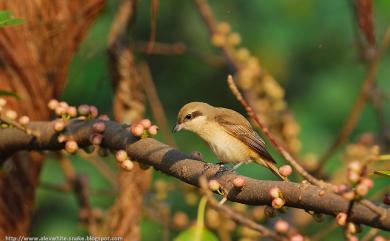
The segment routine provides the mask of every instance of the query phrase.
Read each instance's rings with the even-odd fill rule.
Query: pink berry
[[[78,108],[78,113],[83,116],[85,116],[89,114],[90,112],[90,108],[89,106],[84,104],[85,105],[80,105]]]
[[[120,164],[123,169],[127,171],[131,171],[134,167],[134,163],[133,162],[129,160],[124,160],[126,161],[121,162],[121,164]]]
[[[78,146],[77,142],[70,140],[71,141],[67,141],[65,145],[65,150],[69,153],[74,153],[78,150]]]
[[[19,123],[22,125],[26,125],[30,122],[30,118],[27,116],[21,116],[19,119]]]
[[[128,156],[126,151],[124,150],[118,150],[115,155],[115,157],[118,162],[122,162],[128,159]]]
[[[349,236],[347,240],[350,241],[359,241],[359,239],[355,236]]]
[[[289,229],[289,223],[283,220],[278,220],[274,225],[276,231],[280,233],[286,233]]]
[[[376,236],[373,241],[386,241],[386,239],[384,237],[380,236]]]
[[[356,189],[356,193],[360,196],[364,196],[367,195],[367,194],[369,190],[369,189],[365,184],[361,183],[357,185],[355,191]]]
[[[69,106],[70,105],[66,102],[64,101],[60,101],[62,102],[59,102],[59,106],[65,108],[66,110]]]
[[[7,102],[4,98],[0,98],[0,107],[4,107],[7,103]]]
[[[345,226],[346,224],[347,218],[347,214],[345,213],[338,213],[336,217],[336,223],[340,226]]]
[[[148,119],[144,119],[142,120],[141,120],[139,124],[143,125],[145,129],[149,129],[147,128],[151,127],[152,124],[150,120]]]
[[[111,119],[107,116],[109,115],[100,115],[98,118],[99,120],[108,121]]]
[[[214,180],[210,180],[208,184],[210,190],[215,191],[219,190],[220,186],[221,185],[217,182],[219,181]]]
[[[360,177],[360,175],[356,172],[352,171],[348,171],[348,175],[347,175],[349,180],[351,183],[355,183],[359,181]]]
[[[356,196],[354,192],[353,191],[349,191],[345,193],[342,195],[345,199],[346,199],[350,201],[353,201],[351,200],[355,199]]]
[[[64,130],[65,126],[65,122],[62,120],[57,120],[54,122],[54,126],[53,127],[56,132],[60,132]]]
[[[155,125],[153,125],[149,127],[148,130],[149,134],[153,136],[157,134],[158,130],[158,127]]]
[[[90,107],[89,105],[90,112],[92,117],[95,118],[98,116],[98,110],[96,106],[91,105]]]
[[[282,176],[287,177],[291,175],[292,171],[292,167],[289,165],[284,165],[279,168],[279,172]]]
[[[359,161],[353,161],[349,163],[348,166],[349,169],[354,172],[360,172],[361,168],[361,165]]]
[[[357,233],[358,229],[357,225],[353,224],[355,223],[349,222],[347,225],[347,232],[351,234],[353,234]]]
[[[50,110],[54,110],[58,107],[59,103],[57,100],[53,99],[51,99],[48,103],[48,107]]]
[[[337,193],[341,193],[339,194],[344,193],[347,191],[348,191],[348,186],[345,184],[341,184],[337,186]]]
[[[243,187],[245,183],[245,179],[241,177],[236,177],[233,181],[233,185],[237,188],[241,188]]]
[[[279,188],[278,187],[274,187],[270,189],[269,193],[272,198],[276,198],[280,197],[281,192]]]
[[[98,122],[94,123],[92,127],[94,131],[100,133],[104,132],[106,127],[105,124],[106,123],[101,122]]]
[[[142,125],[138,124],[133,124],[131,127],[131,134],[135,136],[138,136],[139,137],[143,135],[144,131],[144,127]]]
[[[61,134],[62,135],[59,135],[57,139],[59,143],[63,143],[64,142],[68,139],[65,135]]]
[[[304,237],[303,236],[299,234],[297,234],[293,235],[290,239],[290,241],[304,241]]]
[[[96,145],[100,145],[102,143],[103,137],[102,135],[98,134],[93,134],[90,136],[90,140],[91,144]]]
[[[8,110],[7,112],[6,110],[5,116],[8,118],[12,120],[15,120],[16,119],[18,115],[16,111],[12,110]]]
[[[370,189],[374,186],[374,184],[372,180],[366,177],[362,179],[361,182],[361,183],[365,185]]]
[[[77,115],[77,111],[76,107],[72,106],[71,106],[67,108],[67,114],[72,117],[76,117]]]
[[[285,201],[283,199],[278,197],[279,198],[274,198],[272,201],[272,207],[276,209],[279,209],[283,207],[285,203]]]
[[[66,114],[67,110],[67,108],[60,106],[58,106],[55,110],[55,112],[57,116],[61,116],[65,114]]]

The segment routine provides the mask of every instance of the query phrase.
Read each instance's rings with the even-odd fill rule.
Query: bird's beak
[[[175,133],[179,131],[183,128],[183,125],[181,124],[176,124],[174,128],[173,129],[173,133]]]

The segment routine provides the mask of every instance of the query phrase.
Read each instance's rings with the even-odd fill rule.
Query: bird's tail
[[[272,161],[268,161],[261,158],[257,158],[256,157],[255,162],[268,168],[275,174],[284,181],[288,181],[288,178],[280,174],[278,169],[276,165]]]

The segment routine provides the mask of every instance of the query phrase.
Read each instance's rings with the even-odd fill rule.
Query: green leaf
[[[390,177],[390,171],[376,171],[374,172],[375,174],[384,175],[382,176]]]
[[[16,93],[5,90],[0,89],[0,96],[10,96],[14,97],[18,99],[20,99],[20,98]]]
[[[5,10],[1,10],[0,13],[0,21],[3,21],[11,18],[12,16],[10,12]]]
[[[15,18],[13,16],[10,12],[6,10],[2,10],[1,12],[0,10],[0,27],[8,26],[13,25],[18,25],[24,23],[24,21],[23,19]]]
[[[198,229],[194,226],[193,226],[181,232],[175,239],[175,241],[194,241],[194,240],[196,236],[196,229]],[[201,239],[197,241],[218,241],[218,239],[214,233],[205,228],[203,228],[202,231]]]

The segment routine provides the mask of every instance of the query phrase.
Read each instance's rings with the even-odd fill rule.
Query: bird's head
[[[202,127],[207,121],[211,119],[213,112],[214,107],[206,103],[200,102],[190,102],[182,107],[179,112],[177,117],[177,121],[173,131],[177,132],[183,129],[191,131],[195,133],[202,129]]]

